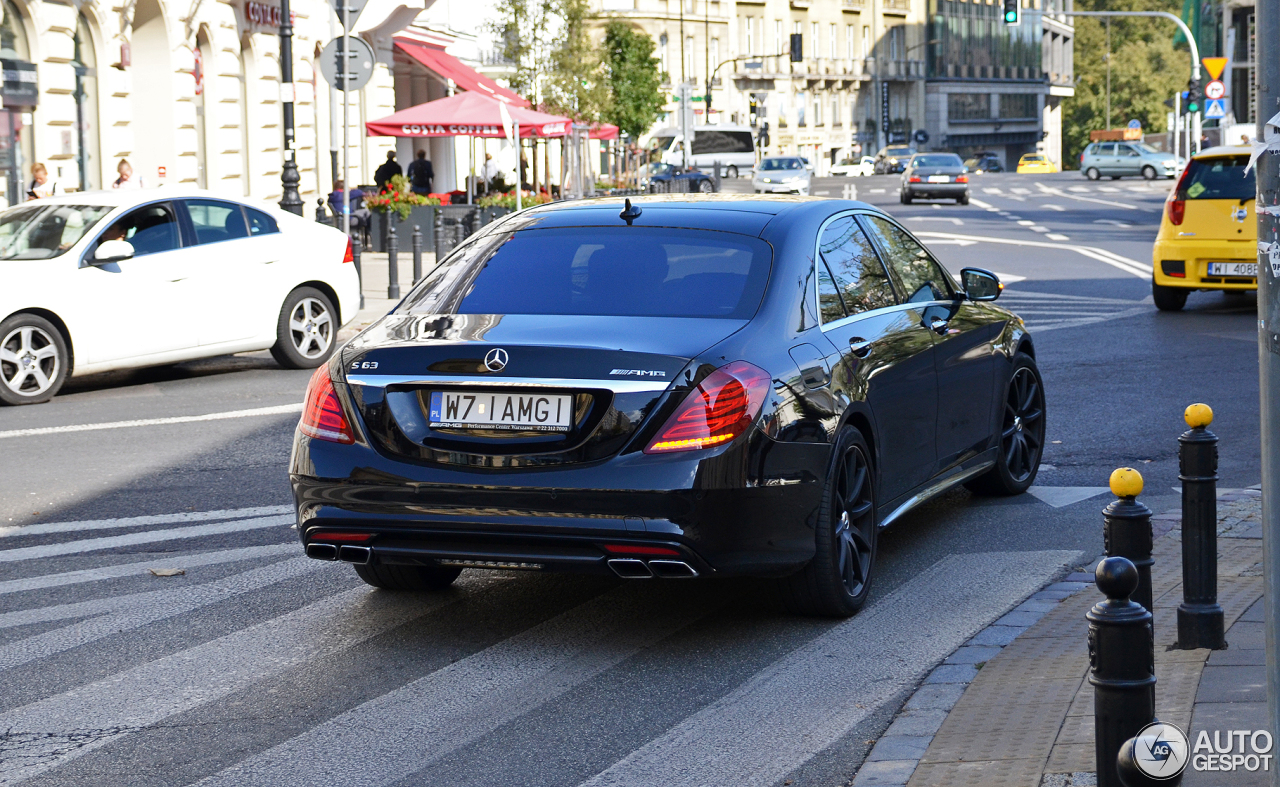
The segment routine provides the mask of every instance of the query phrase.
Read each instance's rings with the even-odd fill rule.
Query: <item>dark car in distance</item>
[[[914,148],[906,145],[891,145],[880,150],[874,160],[873,167],[874,174],[893,174],[903,171],[910,157],[916,152]]]
[[[356,336],[311,378],[289,465],[300,538],[307,556],[349,562],[367,583],[389,590],[443,589],[465,569],[590,572],[632,578],[773,577],[791,610],[845,617],[862,607],[871,584],[878,532],[920,503],[962,482],[985,494],[1021,494],[1036,477],[1044,435],[1044,396],[1031,339],[1019,317],[993,303],[1002,287],[991,272],[966,268],[957,282],[901,224],[867,203],[794,197],[672,197],[639,201],[595,200],[540,206],[506,217],[471,236],[422,279],[395,309]]]
[[[955,153],[921,153],[912,156],[901,176],[900,201],[904,204],[911,204],[915,198],[938,199],[954,199],[958,204],[967,205],[970,197],[967,168]]]
[[[711,193],[716,190],[714,178],[695,167],[686,169],[668,164],[656,162],[648,165],[647,185],[650,193]]]
[[[964,165],[968,168],[970,172],[978,174],[1004,172],[1004,168],[996,154],[991,152],[979,152],[964,161]]]

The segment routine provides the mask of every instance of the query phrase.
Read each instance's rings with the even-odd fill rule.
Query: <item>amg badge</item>
[[[610,375],[632,376],[651,377],[666,377],[666,371],[654,370],[615,369],[610,372]]]

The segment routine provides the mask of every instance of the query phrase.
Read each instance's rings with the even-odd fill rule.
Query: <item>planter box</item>
[[[419,206],[413,208],[407,220],[401,220],[397,212],[383,213],[373,212],[370,233],[371,251],[384,253],[387,249],[387,239],[389,223],[388,218],[394,219],[397,236],[399,253],[412,253],[412,234],[414,225],[418,225],[423,236],[423,248],[426,253],[434,250],[434,223],[437,206]]]

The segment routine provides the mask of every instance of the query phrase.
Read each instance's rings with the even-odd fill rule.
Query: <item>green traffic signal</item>
[[[1017,11],[1006,11],[1004,17],[1004,21],[1009,24],[1016,24],[1018,21],[1018,15]]]
[[[1199,111],[1199,104],[1193,101],[1187,105],[1187,111],[1191,113],[1195,113],[1195,112]]]

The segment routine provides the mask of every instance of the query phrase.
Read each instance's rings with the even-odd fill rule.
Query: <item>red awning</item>
[[[599,123],[592,126],[589,132],[589,138],[599,140],[613,140],[618,138],[619,134],[619,129],[616,125],[605,123]]]
[[[462,92],[449,97],[407,108],[387,117],[366,123],[368,136],[423,137],[442,137],[465,136],[492,138],[504,138],[500,102],[477,92]],[[514,123],[518,124],[520,137],[560,137],[567,133],[571,123],[570,119],[516,106],[507,106],[507,111]]]
[[[505,88],[466,65],[455,57],[446,53],[442,47],[406,38],[394,38],[394,46],[406,55],[441,76],[452,80],[459,88],[495,98],[512,106],[527,107],[529,102],[509,89]]]

